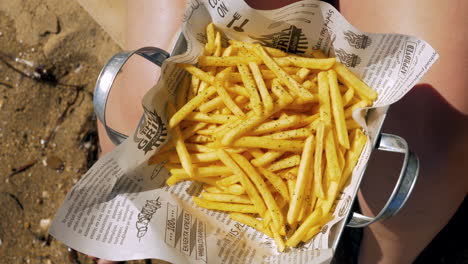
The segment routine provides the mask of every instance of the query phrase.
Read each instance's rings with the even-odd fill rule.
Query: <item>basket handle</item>
[[[354,212],[351,219],[347,225],[348,227],[359,228],[367,226],[377,221],[386,219],[396,214],[404,205],[408,199],[412,191],[417,179],[419,171],[419,159],[414,153],[410,151],[406,140],[396,135],[381,133],[377,148],[379,150],[400,153],[404,153],[405,155],[399,178],[391,195],[387,202],[380,212],[374,217],[365,216],[361,214]]]
[[[169,53],[161,49],[154,47],[144,47],[136,50],[121,52],[113,56],[106,64],[101,71],[98,77],[95,88],[93,101],[95,113],[99,120],[104,126],[109,137],[114,144],[117,145],[123,142],[128,136],[117,131],[108,126],[106,122],[106,107],[108,98],[114,81],[123,66],[132,55],[136,54],[159,66],[170,56]]]

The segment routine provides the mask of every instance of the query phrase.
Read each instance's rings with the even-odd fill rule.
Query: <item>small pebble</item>
[[[42,193],[42,197],[45,198],[49,198],[50,196],[49,192],[47,191],[43,191]]]
[[[2,245],[2,240],[0,238],[0,245]],[[0,31],[0,33],[1,33],[1,32]]]
[[[49,219],[41,219],[40,222],[40,226],[43,230],[47,230],[49,227],[51,223],[51,220]]]
[[[31,52],[35,52],[35,48],[31,48]]]
[[[62,170],[64,168],[64,164],[62,160],[56,156],[49,156],[44,160],[43,161],[44,165],[52,169],[58,170]]]
[[[3,32],[0,32],[0,37],[3,36]]]
[[[90,149],[92,145],[91,142],[87,142],[83,144],[84,148],[89,149]],[[0,107],[1,109],[1,105]]]

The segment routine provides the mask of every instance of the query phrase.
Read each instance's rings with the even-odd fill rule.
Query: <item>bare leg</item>
[[[468,32],[465,24],[468,5],[466,1],[406,1],[402,0],[390,1],[363,0],[363,1],[342,1],[340,6],[342,12],[353,25],[362,30],[370,32],[395,32],[415,35],[428,41],[440,53],[440,58],[423,81],[433,86],[425,85],[415,87],[412,92],[391,108],[384,130],[404,137],[414,151],[420,156],[421,166],[419,180],[411,197],[404,209],[396,216],[386,221],[374,224],[365,229],[360,255],[360,263],[411,263],[442,228],[447,224],[468,192],[468,114],[468,92],[466,88],[468,64]],[[359,200],[365,214],[374,215],[384,204],[395,181],[402,158],[378,153],[368,169],[368,176],[361,189]]]
[[[127,45],[126,50],[132,50],[147,46],[155,46],[169,51],[180,26],[186,0],[159,0],[155,1],[143,0],[128,1]],[[142,115],[141,100],[143,96],[157,81],[159,77],[159,69],[141,58],[135,58],[127,62],[120,77],[120,81],[113,85],[116,92],[111,93],[108,106],[108,122],[113,128],[126,134],[131,134],[136,127]],[[102,151],[101,156],[110,151],[115,147],[107,136],[104,128],[102,124],[98,122],[99,143]],[[111,264],[116,262],[100,259],[96,259],[98,264]]]

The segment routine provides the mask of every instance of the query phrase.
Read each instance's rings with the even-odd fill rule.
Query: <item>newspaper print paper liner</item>
[[[351,26],[334,7],[326,3],[312,0],[298,2],[276,10],[260,11],[250,8],[244,1],[228,0],[193,0],[188,3],[184,18],[183,32],[187,40],[187,53],[170,58],[164,63],[160,80],[143,98],[144,118],[135,133],[113,151],[98,161],[71,190],[55,217],[49,232],[58,239],[73,248],[90,255],[111,260],[123,260],[155,258],[177,263],[328,263],[333,255],[331,238],[338,239],[332,227],[349,214],[351,197],[357,192],[357,183],[368,161],[372,147],[369,140],[352,175],[351,182],[337,200],[334,220],[326,225],[312,241],[286,253],[278,254],[274,240],[251,228],[230,220],[228,214],[196,207],[191,200],[191,195],[197,195],[201,190],[201,185],[197,183],[183,182],[171,187],[164,186],[169,173],[160,165],[147,166],[147,161],[169,138],[165,108],[167,100],[173,100],[177,85],[187,73],[176,67],[175,62],[195,63],[197,58],[203,52],[206,25],[212,21],[227,38],[282,48],[292,53],[308,56],[312,49],[321,49],[331,57],[335,56],[374,89],[378,92],[379,96],[373,107],[389,105],[402,97],[424,74],[439,55],[424,41],[413,37],[395,34],[366,34]],[[364,111],[356,111],[352,116],[366,129]]]

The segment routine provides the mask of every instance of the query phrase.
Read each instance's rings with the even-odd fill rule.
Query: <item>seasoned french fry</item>
[[[233,175],[226,177],[222,179],[217,182],[218,185],[226,186],[226,187],[239,182],[239,177],[236,175]]]
[[[250,96],[250,103],[252,108],[258,116],[263,114],[263,108],[261,103],[259,94],[253,77],[247,65],[246,64],[238,63],[237,67],[241,75],[242,80]]]
[[[349,87],[350,87],[354,88],[356,93],[360,96],[371,101],[373,101],[377,99],[377,92],[376,92],[370,88],[367,84],[358,78],[358,77],[342,64],[338,62],[336,62],[333,67],[333,68],[336,72],[340,81]]]
[[[217,83],[215,86],[218,94],[221,98],[226,106],[228,107],[231,112],[240,117],[244,117],[246,115],[245,114],[241,109],[234,101],[221,83]]]
[[[169,128],[173,128],[174,127],[179,123],[204,101],[207,99],[216,92],[216,88],[212,87],[208,87],[210,88],[206,89],[193,98],[179,110],[172,116],[169,122]]]
[[[217,152],[219,159],[229,168],[231,172],[238,176],[241,183],[250,198],[257,209],[259,214],[263,217],[265,210],[266,212],[266,207],[260,195],[250,180],[244,172],[231,157],[225,150],[219,149]]]
[[[248,215],[241,213],[230,213],[229,215],[232,220],[245,224],[265,234],[270,237],[273,237],[273,235],[269,229],[270,228],[265,228],[265,227],[261,220],[259,220],[249,215]]]
[[[317,58],[311,58],[295,56],[288,56],[281,58],[287,60],[291,63],[289,64],[297,67],[301,67],[310,69],[314,69],[327,70],[329,69],[335,64],[336,60],[335,58],[325,58],[321,59]]]
[[[194,167],[191,160],[190,155],[188,151],[184,141],[179,126],[173,127],[174,140],[177,153],[179,155],[181,162],[182,166],[188,175],[191,177],[195,176]],[[173,116],[176,110],[174,104],[173,106],[172,102],[168,102],[167,106],[168,108],[168,114],[169,116]]]
[[[263,137],[245,136],[233,142],[232,145],[234,147],[242,147],[259,148],[263,148],[273,150],[287,151],[296,152],[301,152],[304,145],[304,142],[296,140],[272,140],[269,138]]]
[[[258,167],[265,166],[270,163],[272,162],[284,154],[284,153],[285,152],[281,151],[270,150],[262,155],[262,156],[251,161],[253,165]]]
[[[317,209],[306,218],[306,219],[286,242],[286,246],[295,247],[302,239],[307,233],[310,228],[315,225],[319,222],[322,215],[325,215],[323,214],[321,209]]]
[[[215,32],[214,25],[215,24],[211,23],[207,26],[206,30],[207,34],[207,43],[205,47],[205,54],[209,55],[213,54],[213,53],[215,49]]]
[[[345,118],[351,118],[354,111],[355,110],[359,108],[362,108],[368,106],[368,102],[362,100],[350,106],[344,110],[344,114]]]
[[[266,135],[263,136],[266,137],[274,139],[292,139],[305,138],[311,135],[311,131],[308,129],[304,128],[300,128],[298,129],[288,130],[275,133]]]
[[[199,112],[193,112],[186,115],[185,120],[193,121],[197,121],[201,122],[219,124],[224,124],[230,122],[231,120],[235,120],[239,118],[233,115],[212,114],[206,114]]]
[[[284,226],[284,217],[281,212],[273,196],[266,186],[266,185],[263,179],[257,171],[251,164],[250,162],[241,155],[232,153],[231,155],[238,165],[240,165],[249,177],[256,187],[261,195],[266,205],[268,210],[272,216],[273,221],[276,227],[280,229]]]
[[[353,170],[357,163],[363,149],[367,141],[367,137],[363,134],[361,130],[356,130],[354,131],[355,135],[355,138],[351,145],[350,150],[346,152],[345,159],[345,167],[343,170],[343,174],[341,180],[340,178],[340,182],[339,189],[341,190],[347,182],[353,171]]]
[[[227,167],[223,166],[211,166],[209,167],[201,167],[196,169],[195,174],[198,177],[216,177],[222,175],[229,175],[233,172]],[[184,169],[180,168],[170,169],[171,174],[176,175],[182,175],[180,176],[188,175]]]
[[[273,71],[278,78],[298,97],[305,102],[311,101],[315,98],[309,91],[304,88],[281,68],[268,54],[264,49],[264,48],[259,45],[255,49],[260,57],[268,67],[269,69]]]
[[[331,113],[329,87],[328,80],[328,76],[326,72],[320,72],[318,75],[318,87],[319,91],[320,111],[320,117],[326,126],[331,126]]]
[[[270,95],[263,79],[262,74],[259,67],[258,68],[258,64],[254,62],[253,62],[248,63],[248,64],[253,75],[255,81],[259,90],[263,103],[264,108],[267,113],[271,112],[273,109],[273,101]]]
[[[232,184],[227,187],[227,191],[232,194],[237,195],[242,195],[246,193],[246,192],[245,188],[241,185],[237,184]]]
[[[297,222],[298,216],[300,209],[303,204],[304,200],[305,184],[308,180],[308,178],[313,176],[310,169],[312,165],[314,137],[311,135],[306,139],[302,153],[296,185],[293,192],[290,206],[288,211],[287,218],[288,224],[292,224]]]
[[[349,146],[349,140],[346,125],[343,107],[342,98],[339,90],[336,72],[333,70],[328,70],[328,77],[330,92],[332,111],[333,115],[333,119],[335,123],[335,129],[339,144],[348,150]]]
[[[352,88],[348,88],[345,93],[342,97],[343,105],[345,107],[350,103],[354,96],[354,89]]]
[[[296,154],[277,161],[269,166],[268,165],[268,170],[272,171],[273,172],[288,168],[294,167],[299,165],[299,164],[301,160],[301,156]]]
[[[333,131],[331,130],[330,129],[325,137],[325,153],[327,170],[329,171],[330,175],[330,180],[339,182],[341,177],[341,171],[338,160],[336,146],[334,138]]]
[[[199,106],[199,108],[200,112],[205,113],[207,113],[219,108],[224,105],[223,99],[222,98],[218,96]]]
[[[313,188],[314,192],[319,198],[324,199],[325,195],[324,194],[322,180],[323,176],[322,165],[322,156],[324,147],[325,135],[325,126],[324,122],[320,122],[318,125],[317,129],[316,138],[315,150],[314,173],[314,181]]]
[[[227,194],[216,194],[204,192],[202,192],[200,196],[206,200],[218,202],[240,203],[243,204],[252,204],[252,202],[247,195],[237,196],[239,195]]]
[[[276,174],[275,173],[261,167],[257,168],[262,174],[274,187],[277,191],[283,198],[284,200],[289,201],[289,195],[288,188],[284,181]]]
[[[275,132],[289,128],[294,126],[301,121],[300,117],[296,115],[292,116],[288,116],[288,117],[264,123],[260,125],[255,129],[252,132],[253,135],[258,135]]]
[[[203,208],[222,211],[236,212],[245,213],[258,213],[257,209],[254,205],[246,204],[237,204],[221,202],[216,202],[210,201],[194,196],[193,195],[193,200],[196,205]]]
[[[200,56],[198,59],[198,65],[201,66],[235,66],[238,64],[247,64],[251,62],[257,63],[261,63],[262,62],[259,58],[251,56],[252,57],[240,56],[221,57],[211,56]]]

